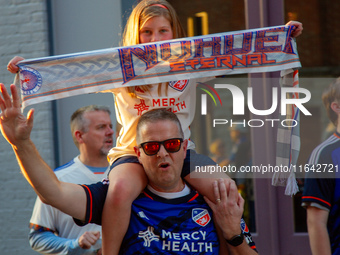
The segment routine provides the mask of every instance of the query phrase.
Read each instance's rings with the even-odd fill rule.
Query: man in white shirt
[[[78,184],[90,184],[100,181],[107,176],[109,169],[109,164],[106,156],[113,145],[113,133],[109,107],[90,105],[76,110],[71,117],[70,125],[73,139],[75,144],[79,150],[80,154],[66,164],[55,169],[54,172],[60,181]],[[84,227],[80,227],[75,224],[72,217],[49,205],[42,203],[38,196],[36,201],[30,223],[29,243],[34,250],[43,254],[100,254],[101,244],[101,227],[95,224],[89,224]]]

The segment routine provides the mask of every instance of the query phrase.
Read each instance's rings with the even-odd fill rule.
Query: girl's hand
[[[23,60],[25,59],[19,56],[16,56],[10,60],[7,66],[7,70],[14,74],[18,72],[19,71],[19,67],[17,65],[18,62]]]
[[[297,21],[290,21],[285,25],[288,26],[295,26],[295,28],[291,34],[291,37],[295,38],[302,34],[303,27],[302,23],[301,23]]]

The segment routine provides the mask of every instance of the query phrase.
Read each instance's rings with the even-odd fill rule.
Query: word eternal
[[[190,59],[183,61],[174,62],[170,62],[170,72],[174,72],[185,71],[192,69],[194,70],[199,69],[219,68],[225,66],[232,69],[239,64],[243,65],[245,67],[255,65],[255,64],[260,65],[264,64],[275,63],[276,61],[267,59],[267,55],[263,54],[249,54],[247,55],[238,56],[234,55],[228,56],[213,57],[194,59]]]
[[[272,60],[268,59],[266,54],[282,52],[288,54],[296,54],[293,50],[291,38],[289,37],[292,27],[285,33],[281,33],[284,38],[280,38],[279,34],[272,35],[271,32],[285,32],[285,27],[279,27],[255,31],[251,31],[243,33],[209,37],[209,40],[197,39],[191,40],[175,40],[177,41],[125,48],[118,49],[121,68],[124,83],[128,82],[136,77],[136,65],[141,73],[163,62],[168,62],[170,66],[169,72],[203,69],[219,68],[224,67],[232,69],[239,64],[245,67],[256,65],[268,64],[272,65],[276,64],[276,59]],[[139,63],[144,63],[143,69],[140,67]],[[237,40],[240,45],[235,46]]]

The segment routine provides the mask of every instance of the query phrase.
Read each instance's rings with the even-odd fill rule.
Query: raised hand
[[[0,128],[3,135],[10,144],[11,144],[22,172],[24,176],[34,189],[37,194],[43,202],[48,204],[80,220],[85,220],[86,195],[82,187],[72,183],[60,182],[52,170],[41,157],[30,137],[33,126],[33,116],[34,110],[32,109],[27,113],[27,118],[21,113],[21,101],[15,85],[12,84],[10,88],[12,96],[12,99],[4,85],[0,83],[0,107],[1,111],[0,118]]]
[[[12,84],[10,87],[12,98],[10,96],[4,84],[0,83],[0,107],[1,111],[0,118],[0,128],[3,135],[6,139],[11,145],[16,146],[22,142],[26,141],[30,139],[30,134],[33,127],[33,116],[34,110],[32,109],[27,113],[27,118],[22,114],[21,109],[21,101],[15,85]]]

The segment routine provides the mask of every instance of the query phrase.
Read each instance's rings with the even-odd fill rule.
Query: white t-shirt
[[[101,231],[101,227],[95,224],[89,224],[84,227],[80,227],[75,224],[72,217],[51,206],[45,204],[38,198],[37,198],[30,221],[30,223],[38,225],[52,230],[59,233],[58,236],[69,239],[76,239],[81,236],[84,232],[89,231]],[[55,173],[59,180],[65,182],[80,184],[91,184],[100,181],[107,176],[109,168],[102,174],[95,174],[88,169],[79,159],[80,158],[76,157],[68,163],[56,169]]]

